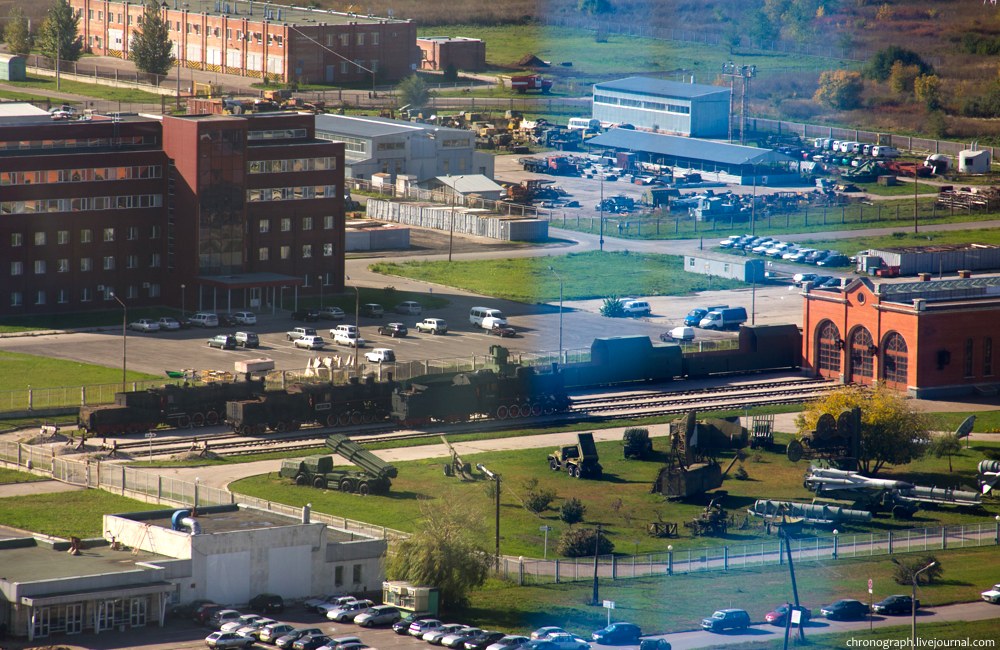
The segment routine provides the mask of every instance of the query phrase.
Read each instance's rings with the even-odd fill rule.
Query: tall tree
[[[174,57],[171,52],[172,44],[169,37],[169,29],[161,11],[159,4],[154,0],[150,0],[145,6],[143,15],[138,19],[137,30],[133,30],[130,46],[129,58],[133,61],[138,69],[145,72],[165,76],[174,63]]]
[[[862,416],[860,454],[859,462],[862,472],[870,476],[876,474],[886,464],[896,465],[909,463],[923,455],[930,440],[926,418],[912,408],[905,398],[894,391],[881,386],[875,388],[849,385],[832,392],[825,397],[810,404],[796,419],[800,433],[813,430],[820,416],[825,413],[836,416],[847,408],[860,407]]]
[[[439,586],[443,603],[450,608],[467,602],[469,591],[485,582],[494,558],[486,543],[487,535],[483,523],[488,518],[467,503],[451,502],[441,499],[432,502],[426,501],[420,503],[421,520],[419,527],[410,537],[392,544],[386,560],[386,577],[391,580],[406,580],[415,584]]]
[[[863,82],[860,74],[853,71],[843,70],[823,71],[820,76],[818,86],[813,98],[816,102],[835,109],[844,110],[851,110],[859,107],[861,103],[861,96],[863,89]]]
[[[26,55],[30,52],[33,43],[33,39],[29,29],[28,21],[22,9],[14,5],[9,12],[7,24],[4,30],[3,37],[8,46],[8,50],[13,54]]]
[[[52,59],[59,58],[64,61],[75,61],[81,56],[83,47],[82,41],[78,34],[78,28],[79,18],[69,4],[68,0],[56,0],[55,5],[50,8],[38,32],[37,45],[44,55]]]

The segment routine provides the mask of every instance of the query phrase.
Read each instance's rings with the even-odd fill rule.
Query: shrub
[[[600,311],[601,315],[606,317],[617,318],[624,317],[624,304],[622,300],[614,296],[605,299]]]
[[[595,551],[595,538],[598,530],[589,528],[572,528],[562,533],[556,550],[565,557],[581,557],[592,556]],[[602,555],[612,553],[614,549],[614,544],[605,534],[601,534],[597,550],[598,554]]]
[[[524,507],[529,511],[536,514],[547,510],[552,502],[556,497],[556,492],[546,489],[540,489],[536,477],[525,481],[524,486],[526,490],[526,494],[524,498]]]
[[[560,519],[564,522],[571,525],[583,521],[586,510],[586,506],[578,499],[574,497],[563,502],[560,511]]]
[[[891,73],[893,64],[898,62],[905,66],[914,65],[918,67],[921,74],[929,74],[933,73],[933,68],[922,59],[916,52],[897,46],[890,46],[877,52],[869,61],[865,69],[865,76],[871,79],[882,82],[887,80]]]

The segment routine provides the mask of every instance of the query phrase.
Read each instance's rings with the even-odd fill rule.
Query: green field
[[[565,300],[632,295],[683,295],[709,289],[728,289],[742,287],[742,283],[683,272],[682,257],[652,254],[587,252],[581,254],[536,258],[521,258],[475,261],[378,263],[371,266],[372,270],[388,275],[396,275],[459,288],[501,298],[527,303],[551,302],[559,300],[559,283],[556,274],[563,278],[563,296]]]
[[[162,509],[160,506],[130,499],[100,490],[83,490],[78,491],[0,498],[0,520],[5,526],[68,539],[72,536],[84,538],[103,537],[103,515],[107,513],[118,513]]]
[[[0,391],[23,390],[29,386],[33,388],[45,388],[102,384],[121,382],[122,376],[121,368],[109,367],[4,351],[0,351]],[[127,381],[137,381],[162,378],[161,376],[135,372],[128,372],[126,376]]]
[[[74,94],[96,99],[134,103],[152,103],[159,104],[161,100],[161,95],[131,88],[121,88],[89,83],[62,78],[60,80],[58,92]],[[25,89],[31,89],[48,93],[57,92],[55,77],[37,76],[39,77],[28,77],[27,81],[5,81],[4,83],[10,86]],[[62,99],[52,99],[53,103],[59,104],[64,103],[75,104],[71,101],[67,102]]]

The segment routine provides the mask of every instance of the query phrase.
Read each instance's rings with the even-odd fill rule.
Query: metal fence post
[[[891,555],[893,554],[894,538],[893,531],[888,531],[887,546],[888,554]]]
[[[946,551],[947,547],[947,526],[942,526],[941,531],[941,549]]]
[[[724,570],[728,572],[729,566],[729,549],[728,545],[723,547],[723,562]]]

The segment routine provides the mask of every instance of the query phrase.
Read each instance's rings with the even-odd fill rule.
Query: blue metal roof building
[[[725,137],[728,133],[731,89],[701,84],[690,84],[644,77],[631,77],[623,79],[595,84],[593,91],[593,117],[606,124],[630,124],[638,128],[697,137]]]
[[[760,185],[778,185],[787,184],[782,177],[798,178],[798,174],[789,171],[787,163],[798,162],[794,159],[772,150],[678,136],[616,128],[586,141],[587,147],[636,153],[636,166],[652,171],[658,168],[681,168],[717,175],[718,181],[750,184],[755,174]]]

